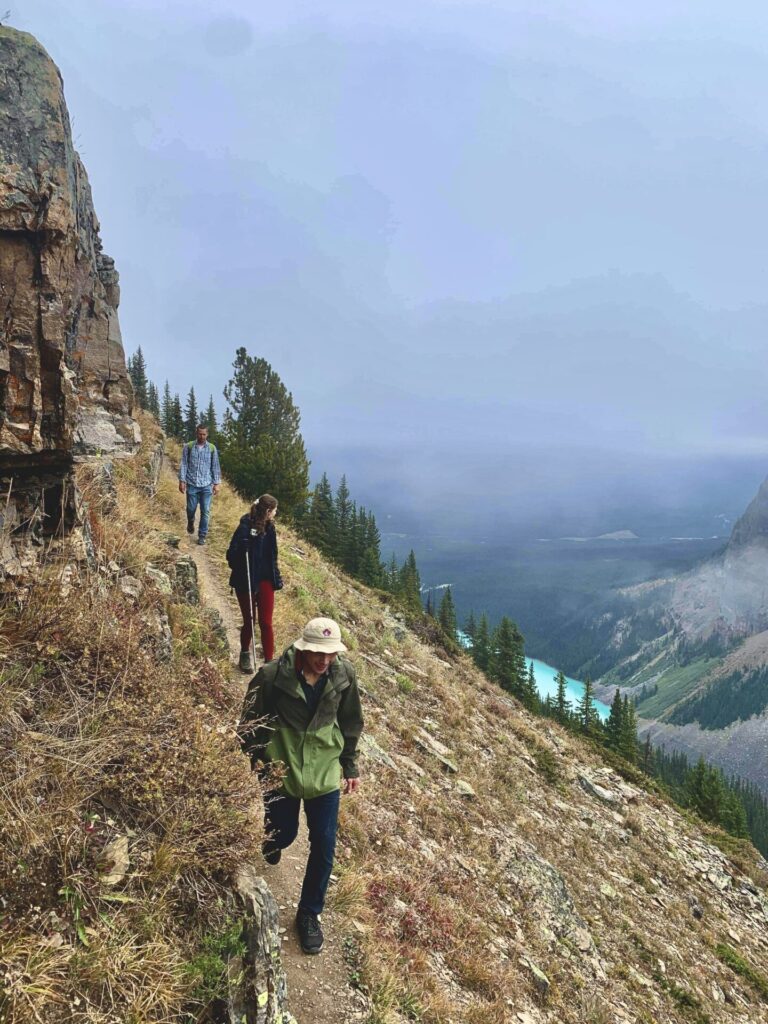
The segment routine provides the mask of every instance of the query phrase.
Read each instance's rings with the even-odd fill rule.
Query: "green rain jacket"
[[[310,717],[310,711],[295,669],[295,648],[289,647],[280,658],[262,666],[249,685],[240,726],[241,744],[255,768],[259,762],[282,762],[287,770],[280,792],[293,797],[309,799],[334,791],[340,787],[341,773],[345,779],[358,777],[357,762],[357,744],[363,728],[363,717],[355,671],[351,663],[339,655],[328,670],[328,679],[314,716]]]

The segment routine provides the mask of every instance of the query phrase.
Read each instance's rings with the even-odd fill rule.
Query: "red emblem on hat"
[[[327,637],[331,636],[331,632],[332,632],[330,628],[327,627],[323,629],[323,635]]]

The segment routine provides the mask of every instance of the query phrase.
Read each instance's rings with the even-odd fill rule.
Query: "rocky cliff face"
[[[119,286],[113,260],[103,254],[86,171],[73,146],[59,71],[33,36],[0,26],[0,486],[8,497],[1,515],[7,564],[10,532],[28,529],[52,533],[76,515],[67,482],[73,460],[102,452],[122,453],[134,450],[138,440],[136,423],[131,419],[132,392],[125,365],[117,313]]]

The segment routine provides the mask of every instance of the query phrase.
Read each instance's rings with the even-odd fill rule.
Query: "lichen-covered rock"
[[[603,977],[603,970],[588,925],[576,908],[571,894],[562,875],[551,863],[540,856],[532,845],[518,841],[506,865],[507,875],[536,907],[538,923],[542,937],[553,942],[564,942],[581,953],[597,977]]]
[[[166,573],[149,564],[145,566],[145,576],[151,581],[158,592],[169,597],[172,592],[172,586],[170,578]]]
[[[177,559],[174,565],[175,578],[173,584],[174,593],[184,602],[194,605],[200,605],[200,600],[197,567],[193,558],[188,555],[183,555]]]
[[[0,451],[5,465],[61,465],[75,457],[107,451],[130,451],[137,445],[137,427],[131,416],[132,390],[126,369],[117,314],[119,287],[113,260],[102,253],[98,221],[94,212],[87,175],[73,144],[60,73],[43,48],[31,35],[0,26],[0,303],[3,307],[0,334]]]
[[[158,443],[152,451],[148,462],[145,468],[147,479],[145,486],[146,492],[151,497],[155,497],[164,460],[164,447],[162,443]]]
[[[230,986],[227,1003],[227,1020],[234,1024],[290,1024],[295,1021],[287,1009],[287,987],[281,961],[281,944],[279,930],[278,907],[268,887],[253,865],[243,865],[238,871],[236,879],[236,892],[237,912],[242,915],[245,950],[242,959],[230,965]]]
[[[213,634],[221,647],[223,652],[230,653],[230,646],[225,623],[217,609],[210,607],[206,607],[203,611],[203,615]]]

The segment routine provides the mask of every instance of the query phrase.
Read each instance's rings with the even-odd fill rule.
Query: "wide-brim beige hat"
[[[341,633],[339,625],[331,618],[318,617],[309,621],[304,628],[301,636],[295,641],[293,646],[299,650],[306,650],[323,653],[334,653],[345,652],[348,648],[341,642]]]

